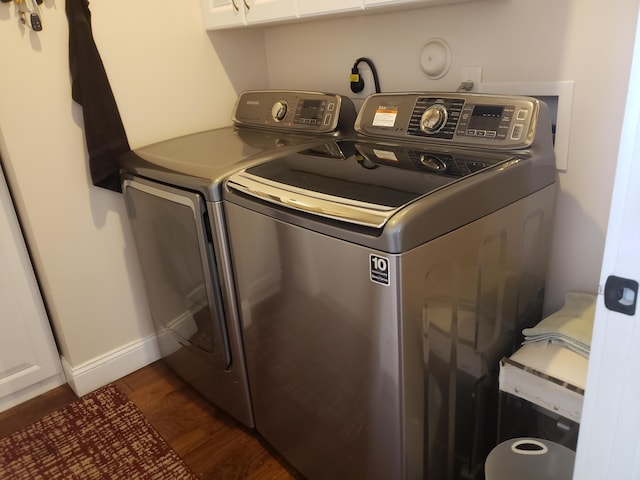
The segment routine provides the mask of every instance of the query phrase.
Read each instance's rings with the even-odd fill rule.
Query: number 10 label
[[[388,258],[379,256],[378,255],[370,254],[370,278],[372,282],[378,283],[382,285],[389,286],[390,284],[390,279],[389,262]]]

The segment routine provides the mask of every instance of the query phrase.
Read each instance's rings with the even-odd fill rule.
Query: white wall
[[[559,174],[559,191],[553,244],[547,285],[546,312],[561,307],[566,291],[596,292],[598,283],[629,71],[638,0],[614,3],[591,0],[541,0],[533,2],[514,0],[484,0],[478,2],[376,15],[351,17],[272,27],[265,30],[270,83],[272,87],[317,89],[352,95],[349,89],[348,76],[355,60],[362,55],[374,60],[383,91],[424,90],[456,90],[460,81],[460,65],[482,65],[483,82],[547,82],[575,80],[568,170]],[[453,59],[449,73],[440,80],[431,80],[420,70],[419,57],[423,45],[434,36],[445,39],[451,47]],[[363,77],[367,83],[366,65],[361,64]]]
[[[80,108],[71,101],[68,59],[68,34],[64,0],[45,0],[42,10],[43,32],[33,32],[18,24],[15,2],[0,4],[0,57],[3,63],[0,78],[0,150],[46,300],[68,376],[84,375],[116,357],[121,357],[116,370],[107,369],[77,388],[82,392],[106,382],[143,365],[156,355],[152,342],[144,343],[153,332],[121,195],[90,185]],[[228,124],[238,89],[267,87],[262,30],[231,32],[222,39],[204,32],[199,2],[105,0],[91,2],[94,36],[107,70],[132,147],[186,133]],[[238,51],[243,52],[242,62],[233,58]]]

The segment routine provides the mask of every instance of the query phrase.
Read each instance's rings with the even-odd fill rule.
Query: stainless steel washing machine
[[[550,119],[545,105],[532,98],[465,94],[407,93],[373,95],[366,99],[356,121],[357,138],[334,143],[329,155],[307,150],[241,169],[226,181],[223,194],[256,427],[259,433],[310,480],[345,478],[374,480],[417,479],[440,480],[481,478],[484,459],[495,443],[498,359],[514,350],[523,327],[536,323],[541,316],[550,232],[555,200],[555,168]]]
[[[221,182],[226,176],[245,165],[298,149],[307,148],[352,131],[356,111],[349,99],[327,93],[288,91],[253,91],[241,94],[235,106],[232,126],[185,136],[138,149],[123,158],[123,192],[141,266],[149,305],[156,330],[161,354],[167,364],[208,399],[248,427],[254,425],[232,274],[228,257],[228,246],[221,195]]]

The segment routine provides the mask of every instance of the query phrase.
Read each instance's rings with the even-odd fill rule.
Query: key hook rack
[[[14,1],[18,8],[19,19],[22,25],[28,26],[30,28],[34,31],[42,31],[42,24],[39,6],[43,3],[44,0],[0,0],[3,3],[9,3]]]

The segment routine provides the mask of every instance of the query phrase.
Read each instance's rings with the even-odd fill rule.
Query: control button
[[[477,130],[476,132],[476,136],[480,136],[484,137],[486,135],[486,131],[484,130]]]
[[[336,105],[335,103],[329,103],[327,106],[327,111],[331,112],[332,111],[333,111]]]
[[[332,114],[328,113],[329,114],[325,115],[324,121],[324,125],[330,125],[332,117]]]
[[[524,121],[527,117],[528,111],[526,110],[520,110],[517,114],[517,120],[522,121]]]
[[[496,136],[496,131],[486,131],[486,132],[485,136],[489,138],[495,138]]]
[[[468,129],[466,133],[467,135],[471,136],[475,136],[476,134],[476,130],[474,129]]]
[[[521,124],[515,124],[511,136],[512,141],[513,140],[518,140],[521,138],[523,130],[523,125]]]

